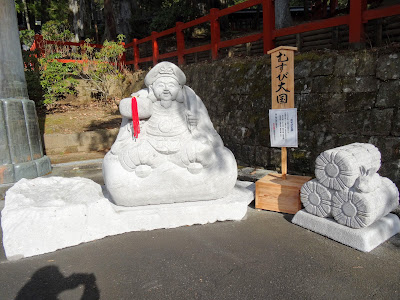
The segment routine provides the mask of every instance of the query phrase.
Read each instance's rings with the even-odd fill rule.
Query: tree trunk
[[[79,31],[80,33],[79,10],[79,6],[78,1],[80,0],[69,0],[69,9],[71,10],[73,19],[73,24],[74,42],[79,42],[80,38]]]
[[[114,10],[112,0],[104,0],[104,10],[105,24],[105,28],[104,39],[107,40],[116,40],[117,33],[116,32],[116,25],[114,15]]]
[[[78,21],[81,26],[79,28],[79,35],[80,39],[87,38],[89,35],[89,31],[91,28],[91,2],[94,0],[80,0],[79,9],[79,21]]]
[[[278,0],[280,1],[275,1],[275,25],[276,29],[284,28],[287,27],[291,26],[293,23],[292,18],[290,12],[290,0]]]
[[[121,0],[114,3],[114,12],[116,12],[115,17],[116,26],[116,30],[117,34],[121,34],[125,35],[126,39],[126,40],[131,41],[133,37],[132,34],[132,27],[131,23],[132,13],[132,1],[130,0]]]
[[[31,30],[29,17],[28,12],[26,1],[27,0],[22,0],[22,1],[24,8],[23,7],[24,11],[24,15],[26,23],[27,29],[30,30]]]

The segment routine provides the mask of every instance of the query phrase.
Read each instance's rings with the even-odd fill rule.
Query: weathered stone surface
[[[228,196],[219,200],[161,205],[150,205],[142,207],[129,208],[116,206],[103,196],[101,186],[88,179],[76,177],[72,178],[50,177],[31,180],[22,179],[7,191],[5,206],[2,212],[1,222],[3,233],[3,245],[8,259],[17,259],[46,253],[113,235],[133,231],[152,230],[160,228],[173,228],[187,225],[213,223],[217,221],[234,220],[241,220],[246,214],[248,204],[254,199],[254,186],[249,182],[238,182]]]
[[[250,162],[250,165],[254,165],[255,164],[256,152],[256,147],[254,146],[247,145],[243,145],[242,150],[242,155],[244,160]]]
[[[318,153],[326,150],[332,148],[336,147],[337,143],[337,141],[335,137],[331,134],[328,132],[316,132],[315,137],[316,135],[316,142],[314,150],[315,151],[319,152]],[[314,155],[316,154],[315,152]]]
[[[341,112],[345,111],[345,104],[344,106],[345,101],[345,97],[346,95],[342,93],[335,93],[331,92],[333,93],[326,93],[320,94],[320,97],[322,104],[321,110],[326,112],[329,113],[337,112]]]
[[[382,109],[384,110],[376,109],[372,109],[369,118],[365,119],[364,124],[362,131],[362,134],[369,135],[390,135],[392,121],[394,110],[392,109]]]
[[[382,82],[380,86],[379,91],[377,96],[376,107],[385,107],[383,108],[399,107],[400,105],[400,80],[395,80],[397,81],[392,81]]]
[[[313,62],[305,60],[300,61],[295,63],[294,71],[294,75],[295,79],[306,78],[308,78],[311,72],[311,70],[313,66]],[[296,92],[298,92],[297,89]]]
[[[393,54],[388,54],[382,55],[378,58],[377,65],[377,69],[376,74],[379,79],[384,80],[399,79],[400,77],[400,53],[391,53]]]
[[[392,135],[396,136],[400,136],[400,109],[394,109],[393,126],[391,133]]]
[[[395,55],[391,54],[380,55],[378,51],[361,50],[342,53],[310,53],[295,55],[295,105],[298,109],[299,151],[310,151],[310,157],[316,158],[320,152],[334,147],[356,142],[368,142],[371,137],[390,138],[400,136],[400,110],[398,110],[399,96],[399,79],[384,75],[382,66],[377,71],[377,61],[385,66],[386,71],[390,69],[392,73],[396,72],[394,59]],[[235,143],[226,143],[236,156],[240,155],[242,164],[247,162],[241,155],[243,145],[263,147],[256,155],[257,164],[277,169],[280,164],[280,157],[278,152],[276,164],[270,159],[265,147],[270,149],[269,130],[264,124],[268,124],[268,110],[271,106],[270,67],[267,57],[263,59],[249,59],[244,62],[217,61],[209,65],[187,65],[183,69],[197,79],[192,85],[206,101],[217,99],[209,102],[205,105],[219,106],[220,114],[209,113],[213,122],[224,128],[223,135],[224,140],[235,138]],[[390,161],[386,162],[389,178],[398,184],[400,180],[400,175],[390,169],[389,164],[396,166],[395,157],[391,156]],[[211,93],[208,88],[209,82],[204,82],[199,74],[206,68],[213,70],[206,75],[218,88]],[[289,161],[289,172],[303,173],[304,165]],[[247,80],[253,83],[247,94],[240,94],[237,85],[242,84]],[[241,137],[241,127],[252,129]],[[252,118],[257,119],[253,128],[250,125]],[[310,167],[312,171],[313,161],[309,161]],[[237,110],[246,112],[238,115]],[[252,66],[239,67],[240,64]],[[268,160],[262,163],[261,159]],[[356,70],[354,75],[354,65]]]
[[[336,61],[334,75],[338,77],[346,77],[355,76],[357,70],[358,60],[356,57],[348,56],[338,56],[337,60]]]
[[[339,93],[341,92],[342,82],[340,78],[331,76],[316,76],[318,77],[314,77],[313,84],[313,91],[317,91],[321,93]]]
[[[308,78],[301,78],[295,79],[295,93],[300,94],[307,94],[312,92],[312,82],[313,84],[312,78],[306,77]]]
[[[315,144],[314,143],[310,143],[310,141],[315,141],[315,132],[313,131],[303,130],[299,130],[298,135],[298,144],[300,149],[305,149],[310,150],[314,148],[315,146]]]
[[[400,158],[400,137],[390,137],[376,136],[372,136],[369,140],[368,142],[374,145],[379,149],[380,149],[382,156],[382,162],[387,162],[396,160]]]
[[[358,76],[362,76],[375,75],[376,71],[376,59],[375,55],[367,51],[364,51],[357,53],[357,57],[359,60],[359,64],[358,66],[356,75]]]
[[[400,159],[396,159],[394,160],[393,160],[382,163],[382,165],[379,171],[379,173],[383,176],[390,178],[393,178],[393,182],[398,186],[400,185]]]
[[[335,143],[336,143],[336,146],[341,146],[349,144],[356,142],[365,143],[369,143],[368,136],[365,136],[359,134],[359,133],[357,134],[339,134],[337,135]]]
[[[313,61],[312,69],[311,74],[313,76],[322,76],[331,75],[333,74],[336,58],[334,57],[326,57],[326,58],[315,61]]]
[[[353,111],[368,110],[372,109],[375,105],[376,99],[376,92],[348,92],[350,93],[346,93],[340,94],[344,96],[345,96],[344,107],[347,111]],[[343,107],[343,104],[341,105],[337,103],[339,105]]]
[[[256,146],[255,164],[258,166],[265,168],[266,168],[270,165],[271,157],[271,149],[267,147],[258,146],[257,148]]]
[[[305,150],[301,150],[297,148],[293,148],[288,151],[288,159],[290,163],[289,164],[291,169],[301,170],[303,174],[308,173],[306,174],[312,173],[313,170],[311,161],[314,159],[311,156],[311,152]]]
[[[357,112],[334,113],[330,116],[332,117],[331,121],[331,125],[329,129],[327,129],[331,132],[339,133],[359,133],[363,130],[365,121],[370,118],[370,111],[364,111],[360,112],[356,111]]]
[[[345,107],[345,102],[346,94],[342,93],[335,93],[331,94],[327,93],[311,93],[307,94],[295,94],[295,100],[298,110],[305,111],[305,110],[309,111],[328,112],[332,113],[333,112],[344,112],[346,108]]]
[[[375,92],[378,90],[379,86],[379,82],[375,77],[369,76],[362,76],[364,77],[359,76],[361,77],[348,78],[344,78],[343,81],[343,92],[346,93],[356,92],[360,93],[371,92]]]

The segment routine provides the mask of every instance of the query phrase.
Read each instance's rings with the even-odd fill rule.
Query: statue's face
[[[181,88],[178,82],[174,78],[170,77],[159,77],[153,84],[153,91],[156,98],[161,101],[161,105],[166,108],[170,107],[172,103],[172,101],[176,100],[178,93]]]

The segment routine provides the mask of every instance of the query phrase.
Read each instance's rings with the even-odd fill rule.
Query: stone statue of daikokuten
[[[111,149],[106,155],[103,162],[103,175],[107,190],[115,204],[125,206],[133,206],[191,201],[212,200],[227,196],[232,190],[235,184],[237,176],[237,167],[235,159],[231,151],[224,146],[221,138],[214,128],[207,111],[202,101],[191,88],[185,85],[186,81],[186,76],[180,68],[169,62],[161,62],[152,68],[146,76],[144,81],[146,88],[132,94],[137,103],[137,115],[139,122],[140,133],[134,132],[135,111],[131,98],[126,98],[120,101],[120,112],[123,118],[120,130],[116,140]]]

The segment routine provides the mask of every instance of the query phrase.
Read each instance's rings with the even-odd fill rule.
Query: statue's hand
[[[192,113],[189,110],[187,113],[187,121],[190,129],[191,129],[197,126],[198,122],[198,118]]]

